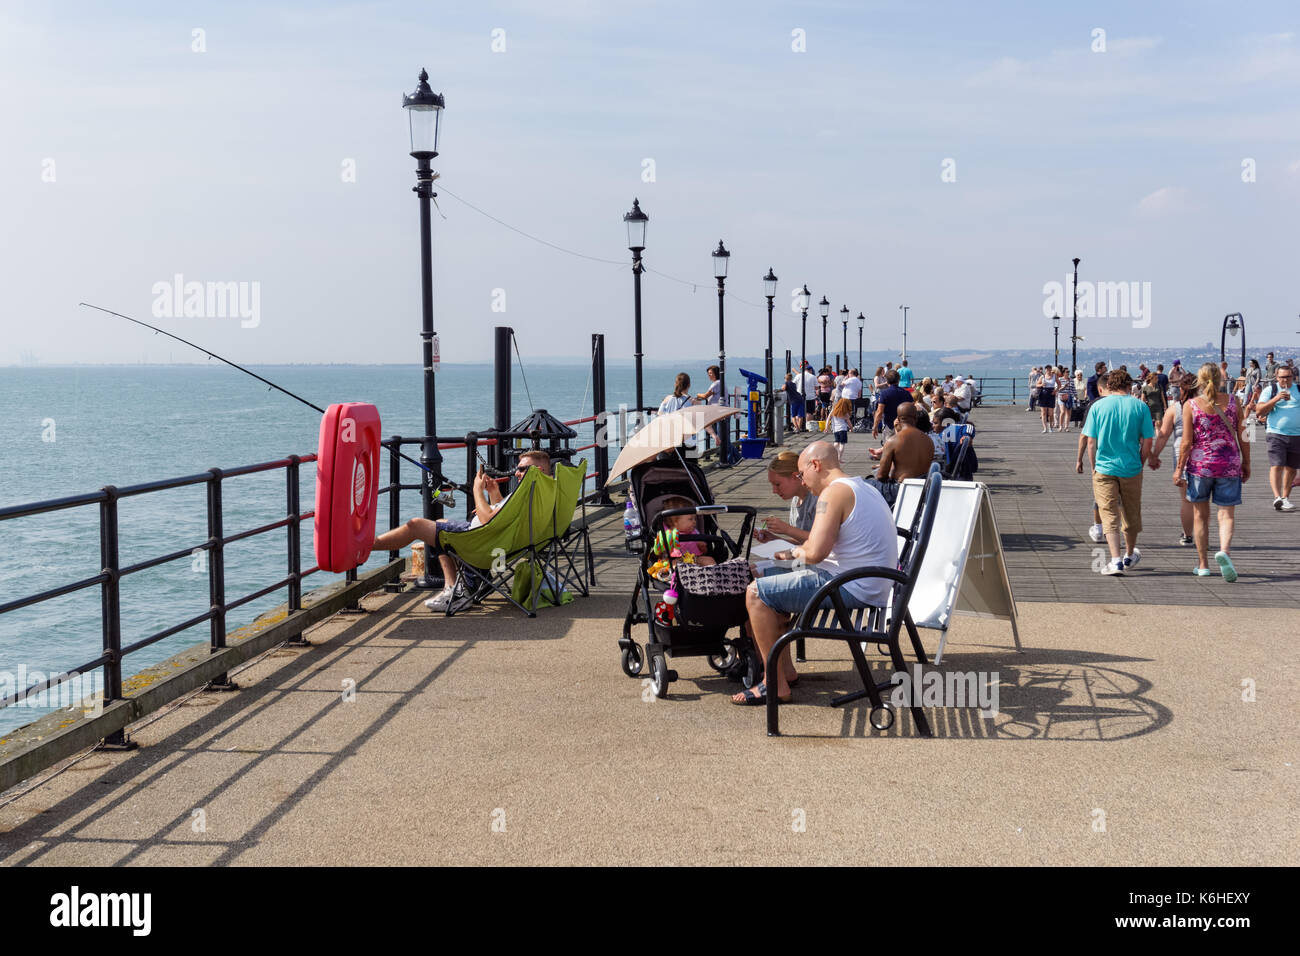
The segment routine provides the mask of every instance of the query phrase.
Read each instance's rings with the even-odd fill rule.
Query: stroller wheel
[[[641,650],[637,644],[633,643],[621,652],[621,663],[624,673],[630,677],[636,677],[642,672],[643,658]]]
[[[895,718],[894,708],[890,703],[886,702],[879,707],[875,707],[870,711],[869,719],[873,727],[878,730],[887,730],[893,725]],[[883,714],[883,718],[878,718],[877,714]]]
[[[670,676],[664,656],[660,655],[653,658],[652,663],[653,687],[656,697],[662,699],[667,697]]]
[[[715,671],[721,673],[726,671],[738,662],[739,658],[739,654],[734,646],[729,646],[725,652],[712,654],[708,658],[708,662]]]

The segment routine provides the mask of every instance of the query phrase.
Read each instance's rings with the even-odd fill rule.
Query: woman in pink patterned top
[[[1218,507],[1217,519],[1221,549],[1213,556],[1225,581],[1236,581],[1237,573],[1230,557],[1230,549],[1235,517],[1235,506],[1241,504],[1241,484],[1250,477],[1249,447],[1243,436],[1244,421],[1234,396],[1220,390],[1223,380],[1222,371],[1213,363],[1205,363],[1198,372],[1199,395],[1183,404],[1183,431],[1174,478],[1175,485],[1185,476],[1187,485],[1186,497],[1194,509],[1193,536],[1198,555],[1198,566],[1192,572],[1199,576],[1211,575],[1208,563],[1208,530],[1210,501]]]

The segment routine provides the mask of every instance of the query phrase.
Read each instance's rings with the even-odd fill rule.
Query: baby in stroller
[[[669,581],[671,574],[671,563],[670,558],[699,566],[715,565],[716,560],[708,554],[708,544],[703,541],[679,540],[683,536],[697,535],[697,516],[693,513],[674,516],[665,519],[666,528],[655,536],[651,554],[656,560],[650,565],[649,574],[661,581]],[[665,511],[675,509],[694,508],[696,503],[684,497],[674,496],[663,500],[661,510]]]

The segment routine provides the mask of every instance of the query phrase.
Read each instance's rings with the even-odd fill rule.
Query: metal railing
[[[107,486],[96,492],[0,509],[0,521],[94,505],[98,506],[101,567],[99,574],[0,604],[0,615],[93,587],[100,587],[102,653],[88,662],[0,698],[0,708],[11,706],[33,694],[43,692],[76,675],[103,667],[104,705],[122,699],[122,663],[126,656],[206,621],[212,650],[226,647],[226,619],[229,612],[286,587],[289,612],[301,610],[302,580],[320,569],[315,565],[304,571],[301,566],[301,522],[315,517],[315,511],[300,512],[299,465],[316,461],[315,453],[230,469],[213,468],[204,473],[122,487]],[[121,582],[125,577],[178,560],[192,558],[204,551],[208,570],[209,608],[202,613],[123,646],[121,628]],[[207,538],[202,542],[123,567],[120,562],[118,505],[124,499],[200,484],[206,485]],[[231,534],[224,533],[223,488],[227,480],[283,468],[286,476],[285,516],[277,521]],[[286,575],[278,581],[232,599],[226,595],[224,552],[227,545],[281,529],[286,529]],[[117,731],[105,740],[108,745],[124,745],[123,731]],[[225,673],[213,683],[228,685]]]

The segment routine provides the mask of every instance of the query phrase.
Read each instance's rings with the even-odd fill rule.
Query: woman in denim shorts
[[[1221,370],[1213,363],[1205,363],[1198,372],[1199,395],[1183,404],[1183,432],[1174,479],[1175,485],[1185,475],[1187,486],[1186,496],[1194,510],[1193,535],[1198,556],[1198,565],[1192,572],[1198,576],[1209,576],[1208,551],[1209,508],[1211,501],[1217,506],[1220,549],[1213,557],[1225,581],[1237,580],[1237,573],[1230,556],[1236,505],[1241,504],[1241,484],[1250,477],[1249,447],[1243,438],[1244,418],[1234,396],[1219,391],[1223,380]]]

